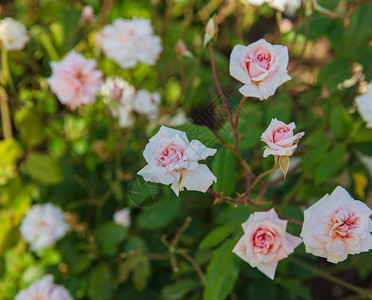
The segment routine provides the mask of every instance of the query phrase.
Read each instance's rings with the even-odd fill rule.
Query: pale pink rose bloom
[[[256,212],[250,215],[248,219],[242,226],[244,233],[234,248],[233,252],[253,267],[255,267],[271,279],[274,279],[275,274],[278,262],[283,259],[289,256],[302,241],[301,238],[292,235],[286,232],[287,221],[280,219],[274,209],[269,210],[271,211],[260,212]]]
[[[297,143],[300,138],[305,134],[304,132],[298,133],[294,135],[293,131],[296,127],[294,121],[288,125],[281,121],[278,121],[275,117],[271,122],[269,126],[266,130],[261,136],[261,140],[265,142],[267,145],[264,152],[263,157],[267,157],[268,155],[285,156],[291,156],[297,147]]]
[[[46,275],[41,279],[35,282],[26,289],[21,291],[15,296],[15,300],[74,300],[67,289],[60,285],[54,284],[54,277],[51,275]]]
[[[146,19],[134,18],[131,20],[118,18],[111,24],[104,27],[102,31],[102,48],[105,55],[114,61],[123,68],[129,68],[133,67],[140,62],[150,65],[154,65],[162,50],[160,38],[154,34],[150,21]]]
[[[278,45],[273,45],[262,39],[247,46],[240,45],[236,45],[231,53],[230,62],[230,75],[244,84],[239,90],[245,97],[256,97],[262,100],[266,99],[275,93],[278,86],[291,79],[286,70],[288,63],[288,51],[286,46]]]
[[[143,176],[144,180],[168,185],[170,184],[173,191],[178,195],[185,187],[189,190],[193,190],[202,192],[206,192],[212,183],[218,181],[206,165],[197,162],[209,156],[213,156],[217,150],[205,147],[200,141],[194,140],[189,142],[185,132],[162,126],[157,134],[151,138],[145,148],[143,155],[148,164],[136,174]]]
[[[329,262],[336,263],[345,260],[349,254],[357,254],[361,252],[368,252],[372,247],[372,222],[370,218],[372,211],[367,205],[360,201],[354,200],[344,188],[339,186],[329,195],[327,194],[304,212],[304,224],[300,235],[303,239],[306,248],[306,252],[311,253],[316,256],[327,258]]]
[[[102,79],[102,72],[97,70],[96,71],[97,62],[93,59],[86,60],[81,54],[71,51],[61,62],[51,62],[52,75],[48,80],[51,89],[57,96],[60,102],[66,105],[73,110],[84,104],[92,103],[96,101],[96,95],[99,90]]]
[[[80,20],[81,24],[86,25],[92,24],[94,20],[94,10],[92,6],[88,5],[87,5],[83,7],[81,15],[81,19]]]
[[[160,105],[161,101],[160,95],[156,92],[151,92],[147,90],[143,89],[137,91],[135,95],[134,106],[134,110],[138,113],[145,116],[150,119],[153,120],[157,118],[158,114],[158,106]]]

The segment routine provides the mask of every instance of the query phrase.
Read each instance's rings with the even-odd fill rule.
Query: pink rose
[[[216,153],[216,149],[207,148],[200,142],[196,140],[189,142],[185,133],[181,131],[162,126],[157,134],[150,139],[144,150],[143,155],[148,164],[136,174],[143,176],[144,180],[164,184],[172,184],[171,187],[178,197],[179,191],[183,191],[184,187],[191,190],[206,192],[210,185],[217,180],[216,178],[206,165],[200,164],[197,162]]]
[[[242,224],[244,233],[234,248],[233,252],[253,267],[257,267],[262,272],[271,279],[274,279],[275,274],[278,262],[286,257],[293,252],[296,247],[302,242],[301,238],[292,235],[286,232],[287,221],[280,219],[273,208],[269,211],[252,213],[247,221]]]
[[[231,54],[230,61],[230,74],[236,79],[245,84],[238,90],[246,97],[256,97],[263,100],[274,94],[278,86],[291,79],[286,70],[288,63],[288,51],[286,46],[278,45],[272,45],[263,39],[258,41],[247,46],[237,45],[234,48]]]
[[[300,138],[305,134],[304,132],[298,133],[294,135],[293,131],[296,127],[294,122],[287,125],[283,122],[279,121],[275,117],[271,122],[269,126],[266,130],[261,136],[261,140],[267,144],[263,156],[266,157],[269,155],[286,156],[291,156],[297,147],[297,143]]]
[[[306,252],[311,253],[316,256],[327,258],[329,262],[336,263],[345,260],[349,254],[357,254],[361,252],[368,252],[372,247],[372,222],[370,218],[372,212],[370,208],[362,202],[352,198],[344,188],[338,186],[330,195],[326,195],[304,212],[304,224],[300,235],[303,239],[306,248]]]
[[[68,105],[72,110],[84,104],[92,103],[96,101],[96,95],[100,88],[102,72],[95,69],[97,65],[94,59],[87,60],[81,54],[71,51],[61,62],[51,62],[52,75],[48,80],[51,89],[57,96],[61,103]]]

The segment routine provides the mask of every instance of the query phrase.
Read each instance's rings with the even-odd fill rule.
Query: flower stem
[[[279,165],[277,164],[271,169],[261,173],[258,175],[250,186],[246,194],[249,195],[250,191],[254,190],[253,189],[259,182],[263,177],[272,173],[278,169],[279,167]]]
[[[332,275],[318,268],[312,266],[302,261],[292,257],[292,258],[289,259],[295,264],[306,270],[307,270],[323,278],[342,286],[363,296],[369,298],[367,299],[372,299],[372,292],[356,286],[339,278]]]
[[[16,92],[13,80],[11,76],[8,60],[8,52],[6,49],[2,49],[1,56],[2,65],[3,73],[5,84],[7,84],[12,91],[12,92]]]
[[[1,114],[2,124],[4,139],[11,138],[12,136],[12,131],[10,115],[9,109],[8,98],[6,91],[2,88],[0,90],[0,102]]]

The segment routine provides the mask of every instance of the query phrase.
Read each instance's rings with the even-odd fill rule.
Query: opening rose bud
[[[266,99],[275,93],[278,86],[291,79],[286,70],[288,63],[288,50],[286,46],[278,45],[273,45],[262,39],[247,46],[240,45],[236,45],[231,53],[230,62],[230,75],[244,84],[239,90],[245,97],[256,97],[262,100]]]
[[[281,220],[273,208],[269,211],[263,212],[256,212],[250,215],[248,219],[242,226],[244,233],[234,248],[233,252],[253,267],[255,267],[271,279],[274,279],[275,274],[278,262],[286,257],[293,252],[296,247],[302,242],[301,238],[292,235],[286,232],[287,221]]]
[[[372,210],[361,201],[354,200],[344,188],[338,186],[330,195],[326,195],[304,212],[304,224],[300,235],[303,239],[306,248],[306,252],[311,253],[316,256],[327,258],[328,262],[337,263],[346,259],[349,254],[357,254],[361,252],[368,252],[372,247],[372,221],[370,217]]]
[[[179,191],[183,191],[184,187],[190,190],[200,191],[205,193],[212,183],[218,181],[206,165],[197,162],[209,156],[213,156],[217,150],[205,147],[202,143],[196,140],[189,142],[185,132],[162,126],[157,134],[150,139],[144,150],[143,155],[148,164],[136,174],[143,176],[144,180],[167,185],[171,183],[171,187],[178,197]]]
[[[304,132],[298,133],[294,135],[293,131],[296,127],[294,122],[287,125],[283,122],[276,119],[276,118],[271,121],[269,126],[266,130],[261,136],[261,140],[265,142],[267,145],[264,152],[263,157],[267,157],[268,155],[281,156],[291,156],[297,147],[298,140],[305,134]]]

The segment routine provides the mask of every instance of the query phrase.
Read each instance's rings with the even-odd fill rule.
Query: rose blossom
[[[8,17],[0,20],[0,40],[2,47],[9,51],[12,50],[22,50],[25,46],[28,41],[29,41],[29,37],[26,28],[23,24],[17,21],[12,18]]]
[[[165,184],[172,184],[171,187],[178,197],[179,191],[183,191],[184,187],[191,190],[206,192],[212,183],[218,181],[206,165],[197,162],[209,156],[213,156],[217,150],[205,147],[202,143],[196,140],[189,142],[185,133],[181,131],[162,126],[157,134],[151,138],[145,148],[143,155],[148,164],[136,174],[143,176],[145,181],[148,181]]]
[[[349,254],[357,254],[361,252],[368,252],[372,247],[372,237],[370,232],[372,231],[372,222],[370,218],[372,211],[369,207],[362,202],[352,198],[344,188],[339,186],[329,195],[327,194],[304,212],[304,224],[300,235],[303,239],[306,248],[306,252],[311,253],[316,256],[327,258],[329,262],[336,263],[345,260]]]
[[[110,76],[112,77],[107,77],[101,88],[101,92],[104,98],[104,102],[108,104],[110,111],[111,115],[116,119],[118,119],[120,127],[125,128],[133,126],[134,122],[134,115],[133,117],[135,95],[136,91],[135,88],[122,78],[114,76]]]
[[[261,140],[265,142],[267,145],[264,152],[263,157],[267,157],[268,155],[283,156],[291,156],[297,147],[297,143],[300,138],[305,134],[304,132],[298,133],[294,135],[293,131],[296,127],[294,122],[287,125],[283,122],[279,121],[275,117],[271,122],[269,126],[266,130],[261,136]]]
[[[124,227],[129,227],[131,222],[130,211],[130,209],[128,208],[124,208],[114,213],[114,221],[115,223],[123,226]]]
[[[48,247],[64,236],[68,229],[68,228],[63,211],[59,208],[50,203],[42,205],[35,205],[28,211],[23,219],[20,227],[20,231],[24,239],[31,245],[31,249],[35,250]]]
[[[230,75],[244,84],[239,90],[245,97],[256,97],[261,100],[266,99],[275,93],[276,88],[291,78],[287,73],[288,55],[288,51],[286,46],[278,45],[273,45],[262,39],[247,46],[240,45],[236,45],[231,53],[230,62]]]
[[[136,112],[149,118],[150,119],[155,119],[158,115],[158,107],[161,101],[160,96],[157,92],[152,93],[146,90],[143,89],[136,91],[134,103],[135,104],[134,109]]]
[[[367,86],[369,87],[368,91],[364,94],[357,97],[356,98],[355,100],[357,104],[358,110],[363,119],[366,121],[367,125],[365,125],[369,128],[372,128],[372,82]]]
[[[26,289],[21,291],[15,296],[15,300],[73,300],[73,299],[68,290],[60,285],[54,284],[54,277],[51,275],[47,275],[35,282]]]
[[[106,56],[113,60],[123,68],[129,68],[134,67],[137,63],[142,62],[149,65],[154,65],[162,49],[159,36],[154,35],[152,27],[149,20],[136,18],[131,20],[118,18],[110,25],[105,26],[102,31],[102,48]]]
[[[302,242],[301,238],[292,235],[286,232],[287,221],[280,219],[274,209],[269,210],[271,211],[260,212],[256,212],[250,215],[248,219],[242,226],[244,233],[234,248],[233,252],[253,267],[257,267],[262,272],[271,279],[274,279],[275,274],[278,262],[286,257],[293,252],[296,247]]]
[[[48,80],[51,89],[57,96],[61,103],[68,105],[72,110],[84,104],[92,103],[96,101],[96,95],[100,88],[102,73],[101,71],[96,70],[97,62],[93,59],[86,60],[81,54],[71,51],[61,62],[51,62],[52,75]]]

